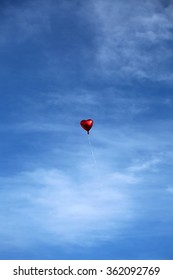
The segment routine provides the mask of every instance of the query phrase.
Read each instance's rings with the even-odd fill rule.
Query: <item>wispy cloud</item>
[[[165,81],[172,81],[171,61],[173,59],[171,46],[172,42],[172,26],[173,28],[172,4],[165,6],[158,0],[154,1],[146,1],[143,3],[134,0],[129,3],[109,0],[109,1],[98,0],[93,2],[91,1],[81,5],[80,7],[67,1],[58,4],[53,1],[39,1],[17,5],[6,5],[4,12],[5,16],[1,21],[1,31],[0,43],[6,43],[15,42],[22,43],[28,40],[35,42],[41,42],[41,52],[46,63],[46,68],[42,70],[42,75],[51,75],[55,78],[58,74],[61,80],[67,73],[66,67],[72,67],[70,62],[75,54],[76,60],[76,64],[87,77],[97,76],[106,78],[113,75],[115,80],[120,78],[137,77],[135,78]],[[66,52],[66,56],[62,59],[57,53],[58,48],[61,48],[56,40],[52,40],[48,43],[45,39],[49,37],[56,27],[60,32],[63,28],[62,23],[62,16],[67,24],[65,14],[70,11],[71,17],[79,20],[87,26],[92,27],[93,34],[91,34],[91,27],[88,31],[92,39],[92,44],[87,46],[83,42],[80,49],[80,62],[73,47]],[[66,50],[65,47],[70,42],[66,41],[62,31],[59,35],[63,43],[62,47]],[[76,47],[81,38],[72,38],[74,47]],[[69,74],[69,79],[74,78],[73,76],[76,69],[73,67]],[[68,26],[66,32],[71,31]],[[64,67],[66,71],[64,74]]]
[[[107,176],[94,175],[94,169],[92,175],[87,176],[80,173],[80,182],[75,182],[74,178],[70,177],[66,174],[55,169],[49,170],[40,169],[32,172],[26,172],[12,178],[5,179],[1,178],[1,213],[0,217],[1,221],[1,227],[0,234],[6,236],[4,241],[10,244],[14,242],[19,245],[23,244],[27,241],[28,245],[38,239],[42,240],[43,242],[52,242],[56,244],[63,243],[75,243],[82,246],[83,242],[88,245],[109,239],[119,235],[121,231],[125,227],[129,227],[135,216],[133,201],[133,195],[126,189],[130,185],[135,185],[138,181],[135,176],[117,173],[107,173]],[[51,241],[49,239],[51,235]]]
[[[172,35],[172,4],[166,8],[161,5],[160,1],[146,1],[139,4],[139,2],[135,0],[130,2],[108,1],[107,2],[99,0],[93,3],[93,14],[95,17],[95,26],[97,30],[97,42],[98,48],[96,57],[98,64],[102,69],[105,74],[124,77],[133,77],[144,78],[154,80],[172,80],[172,74],[168,65],[173,58],[171,49]]]
[[[129,171],[135,172],[138,171],[152,171],[157,170],[157,167],[158,165],[161,161],[161,159],[157,158],[153,158],[155,159],[152,159],[148,161],[139,162],[134,165],[130,167],[129,166]]]
[[[60,46],[56,40],[52,41],[48,43],[44,38],[49,38],[52,31],[55,27],[60,31],[62,28],[62,16],[64,16],[63,20],[67,23],[66,13],[70,11],[70,15],[84,23],[88,26],[92,27],[93,35],[90,28],[90,35],[92,38],[92,44],[87,47],[86,43],[81,45],[80,59],[82,62],[79,62],[73,48],[69,50],[63,60],[64,67],[71,67],[69,63],[74,55],[79,66],[86,75],[98,75],[106,78],[108,76],[113,75],[115,79],[119,77],[125,78],[132,77],[155,80],[167,81],[171,82],[172,79],[171,62],[173,58],[171,46],[172,42],[172,29],[173,25],[172,4],[165,6],[158,0],[154,1],[146,1],[143,3],[134,0],[129,3],[109,0],[109,1],[98,0],[96,1],[90,1],[80,6],[64,1],[58,4],[54,1],[45,1],[27,2],[21,5],[7,5],[3,12],[3,17],[1,20],[1,32],[0,43],[6,43],[15,42],[22,43],[28,40],[35,42],[41,42],[41,51],[48,68],[43,70],[56,78],[57,70],[62,80],[64,74],[63,73],[61,57],[57,54],[57,50]],[[70,42],[65,40],[62,31],[61,38],[64,46]],[[73,39],[73,44],[77,47],[79,37]],[[84,64],[88,66],[84,70]],[[68,28],[65,32],[70,32]]]

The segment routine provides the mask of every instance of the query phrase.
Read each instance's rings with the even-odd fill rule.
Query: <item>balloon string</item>
[[[90,148],[92,155],[95,166],[96,165],[96,161],[93,150],[90,138],[89,133],[88,135],[88,140]]]

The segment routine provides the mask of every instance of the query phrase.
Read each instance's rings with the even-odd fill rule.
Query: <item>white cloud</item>
[[[50,75],[56,74],[64,76],[60,60],[56,55],[56,51],[54,47],[49,48],[47,44],[47,35],[53,33],[57,27],[57,40],[59,35],[59,26],[57,21],[55,25],[51,23],[61,15],[63,15],[66,22],[66,14],[70,13],[76,20],[82,19],[88,22],[93,28],[94,33],[89,35],[93,43],[93,49],[86,47],[83,53],[80,54],[82,60],[89,55],[94,59],[90,63],[90,69],[85,70],[85,75],[97,75],[104,74],[105,77],[113,75],[115,79],[133,77],[155,80],[172,81],[172,74],[170,62],[173,58],[171,49],[173,20],[172,9],[172,5],[165,7],[158,1],[146,1],[143,3],[133,0],[129,2],[125,1],[108,1],[99,0],[95,1],[90,1],[80,6],[72,4],[68,1],[64,1],[58,4],[53,1],[38,1],[27,3],[20,5],[8,5],[4,11],[5,16],[1,23],[2,29],[0,43],[8,43],[12,40],[20,43],[29,40],[39,41],[42,45],[42,53],[47,65],[45,70],[48,78],[48,71]],[[62,17],[59,21],[63,21]]]
[[[64,18],[60,18],[60,21],[67,20],[66,16],[69,12],[76,20],[82,19],[88,22],[93,28],[93,34],[90,34],[91,41],[96,42],[92,44],[93,49],[86,47],[84,51],[81,55],[81,60],[85,59],[88,55],[96,59],[90,60],[90,69],[85,69],[85,74],[90,75],[96,74],[97,75],[104,74],[105,77],[113,75],[115,79],[133,77],[155,80],[172,81],[172,74],[170,62],[173,58],[171,49],[173,20],[172,5],[165,7],[158,1],[147,1],[140,3],[135,0],[129,2],[125,1],[108,1],[99,0],[95,1],[88,1],[80,6],[66,1],[57,4],[55,1],[38,1],[16,5],[7,5],[3,13],[5,15],[1,21],[1,35],[0,42],[9,44],[12,40],[20,43],[29,40],[39,41],[42,45],[41,49],[46,63],[45,75],[50,75],[57,74],[63,77],[63,68],[52,42],[52,48],[47,46],[48,39],[47,35],[53,33],[57,27],[57,40],[59,35],[59,26],[57,21],[55,25],[51,24],[63,14]]]
[[[173,23],[172,6],[168,6],[166,9],[161,5],[159,1],[146,1],[140,4],[136,0],[128,2],[122,1],[105,1],[99,0],[93,2],[93,13],[91,13],[95,19],[94,23],[97,31],[97,43],[98,49],[96,55],[97,62],[101,71],[102,68],[103,73],[109,75],[113,75],[116,77],[134,77],[145,78],[155,80],[166,80],[170,81],[172,78],[172,71],[169,70],[169,66],[170,62],[173,58],[171,48],[169,48],[169,42],[172,42],[172,31]]]
[[[157,167],[158,165],[161,161],[162,160],[158,158],[154,158],[146,161],[140,161],[128,168],[128,170],[132,172],[143,171],[157,171]]]
[[[17,245],[34,242],[38,240],[45,242],[52,242],[55,244],[60,244],[72,243],[85,246],[112,238],[119,235],[125,227],[129,227],[135,216],[133,201],[133,197],[128,190],[127,186],[136,184],[137,179],[130,175],[115,173],[105,172],[104,176],[100,173],[95,175],[90,169],[84,171],[89,174],[79,174],[80,180],[77,182],[72,178],[66,174],[55,169],[49,170],[40,169],[33,172],[24,173],[12,178],[4,179],[0,179],[3,190],[1,193],[1,215],[0,213],[1,227],[0,234],[6,236],[3,242],[8,244],[15,243]]]

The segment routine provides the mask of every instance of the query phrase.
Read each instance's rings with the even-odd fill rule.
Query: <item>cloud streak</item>
[[[146,1],[139,5],[138,1],[134,0],[129,3],[122,1],[121,3],[118,1],[104,1],[100,0],[93,3],[93,14],[95,17],[95,26],[97,30],[97,42],[98,48],[96,58],[98,65],[102,68],[103,74],[112,75],[124,78],[129,78],[127,77],[153,80],[168,81],[172,81],[172,75],[168,66],[170,61],[173,59],[171,48],[172,40],[172,4],[166,8],[161,5],[160,1]]]
[[[4,11],[5,16],[1,23],[2,29],[0,42],[4,44],[11,42],[19,44],[31,40],[38,49],[38,43],[41,42],[41,49],[42,58],[45,62],[45,66],[42,70],[42,76],[48,75],[55,78],[58,74],[60,80],[66,76],[69,68],[68,79],[70,80],[75,78],[76,68],[71,66],[72,57],[75,57],[77,67],[81,69],[83,77],[91,79],[92,76],[109,78],[107,77],[114,76],[115,81],[120,78],[134,78],[168,82],[172,82],[171,62],[173,58],[172,53],[172,23],[173,19],[172,10],[172,4],[165,6],[158,0],[152,1],[146,1],[139,5],[138,1],[134,0],[129,3],[110,0],[106,2],[102,0],[93,1],[95,2],[90,1],[79,6],[70,4],[68,0],[58,4],[53,1],[38,1],[16,6],[11,5],[7,5]],[[78,36],[71,38],[72,43],[72,47],[66,51],[68,41],[63,32],[69,33],[74,31],[70,25],[64,29],[61,20],[68,24],[66,15],[70,11],[70,17],[79,21],[82,27],[78,26],[78,29],[88,27],[87,32],[90,32],[90,44],[88,45]],[[45,39],[50,37],[51,33],[56,27],[59,31],[59,35],[62,42],[61,44],[55,40],[48,41]],[[77,44],[81,44],[80,50],[76,54]],[[66,55],[62,58],[62,47]],[[80,60],[77,59],[80,52]]]

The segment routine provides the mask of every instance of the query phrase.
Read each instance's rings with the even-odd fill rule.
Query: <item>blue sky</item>
[[[173,4],[169,1],[154,0],[138,1],[113,0],[77,1],[64,0],[60,1],[50,0],[10,1],[0,1],[0,93],[1,97],[0,108],[0,155],[0,259],[173,259],[173,185],[172,181],[173,157],[173,130],[172,126],[173,110],[173,98],[172,94],[173,82]],[[81,119],[94,119],[94,124],[90,136],[96,162],[94,163],[86,133],[79,125]]]

